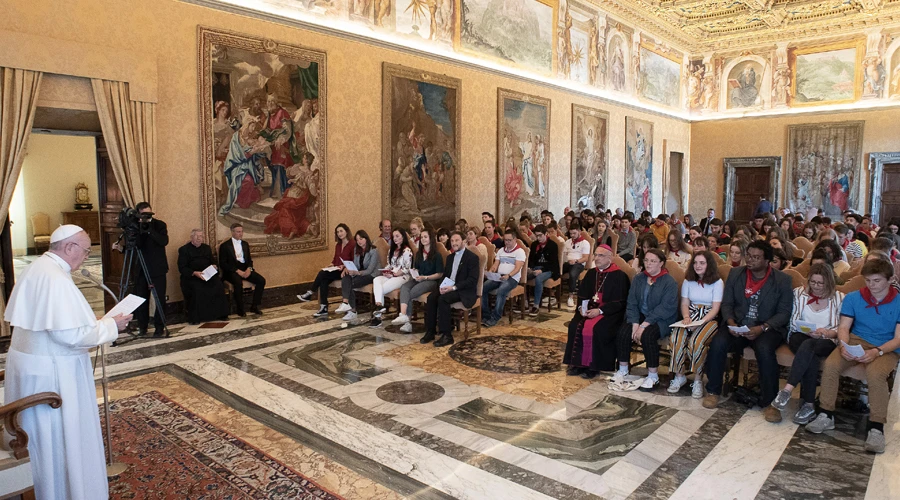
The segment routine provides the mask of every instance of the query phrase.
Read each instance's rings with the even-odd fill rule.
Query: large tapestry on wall
[[[626,133],[625,192],[625,210],[632,211],[637,217],[642,212],[651,208],[653,157],[653,123],[631,117],[626,117]]]
[[[383,187],[383,216],[406,228],[411,219],[418,216],[438,227],[451,228],[459,217],[459,179],[460,97],[461,83],[458,79],[385,63],[383,70]]]
[[[330,238],[326,216],[326,56],[324,52],[281,43],[266,39],[201,28],[199,32],[200,48],[199,74],[202,204],[207,238],[212,246],[230,236],[230,224],[238,222],[244,226],[244,238],[255,252],[279,254],[325,249]]]
[[[649,44],[642,43],[640,47],[640,69],[638,77],[638,94],[648,100],[671,107],[680,107],[681,71],[681,64],[680,59],[669,53],[664,52]]]
[[[537,219],[541,211],[547,209],[549,204],[548,190],[550,151],[550,121],[551,103],[549,99],[528,95],[505,89],[498,89],[498,217],[501,222],[511,216],[519,217],[526,210],[533,218]]]
[[[572,110],[571,195],[571,206],[577,210],[590,209],[594,211],[606,209],[608,147],[607,147],[609,114],[600,110],[573,104]]]
[[[861,172],[863,129],[864,121],[811,124],[789,126],[789,143],[786,171],[788,208],[795,213],[804,213],[823,207],[826,216],[834,217],[849,209],[864,211],[864,206],[859,197],[859,178]]]
[[[553,53],[557,32],[557,0],[459,0],[459,7],[457,14],[455,45],[458,50],[473,53],[549,75],[553,69]]]

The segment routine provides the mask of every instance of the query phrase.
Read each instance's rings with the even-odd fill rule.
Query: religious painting
[[[498,217],[501,222],[512,215],[518,219],[523,212],[528,212],[534,219],[549,206],[548,190],[550,155],[550,121],[551,103],[549,99],[533,96],[504,89],[498,89]]]
[[[455,47],[458,51],[471,53],[548,75],[553,73],[553,52],[556,41],[557,25],[557,0],[458,0],[456,19]]]
[[[762,99],[760,93],[762,83],[764,68],[758,62],[751,60],[747,60],[737,64],[732,68],[727,77],[728,92],[727,109],[736,109],[757,107],[762,105]]]
[[[620,92],[626,92],[626,76],[628,56],[627,46],[625,41],[621,35],[616,34],[610,37],[607,49],[607,88]]]
[[[900,98],[900,47],[893,52],[890,63],[890,69],[889,96],[894,99]]]
[[[609,113],[600,110],[573,104],[572,108],[571,199],[570,206],[579,211],[586,209],[597,211],[606,210],[606,203],[608,159],[608,150],[607,146]]]
[[[664,51],[649,43],[641,43],[640,50],[640,66],[637,89],[638,95],[645,99],[671,107],[680,107],[681,69],[681,57],[669,52]]]
[[[862,86],[861,63],[859,59],[863,51],[862,42],[851,41],[833,45],[807,47],[794,49],[791,54],[792,66],[794,72],[793,79],[792,106],[812,105],[819,105],[854,101],[860,97]]]
[[[626,135],[625,190],[625,210],[633,212],[637,217],[642,212],[651,208],[653,157],[653,123],[631,117],[626,117],[625,131]]]
[[[452,41],[455,0],[406,0],[396,10],[394,18],[394,28],[396,33],[402,35],[412,35],[424,40],[450,43]]]
[[[826,216],[839,219],[843,211],[851,209],[864,213],[864,204],[859,195],[860,176],[864,176],[862,169],[863,120],[846,122],[795,125],[789,126],[788,151],[785,176],[787,180],[787,206],[792,212],[805,214],[812,209],[823,208]]]
[[[558,38],[557,71],[559,77],[585,84],[594,84],[599,62],[596,46],[598,42],[596,23],[596,11],[588,8],[570,0],[560,7],[560,37]]]
[[[325,249],[331,239],[326,217],[326,174],[327,170],[326,139],[326,56],[324,52],[255,37],[200,27],[199,32],[200,113],[202,176],[202,205],[207,239],[213,247],[230,235],[230,224],[242,223],[245,238],[254,253],[281,254]]]
[[[460,101],[461,81],[446,76],[384,63],[383,72],[383,192],[383,217],[392,220],[396,227],[407,227],[411,219],[419,217],[437,227],[452,228],[459,217],[460,177]]]

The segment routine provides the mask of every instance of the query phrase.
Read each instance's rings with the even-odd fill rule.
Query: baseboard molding
[[[262,307],[278,307],[297,303],[296,295],[300,294],[311,287],[312,282],[304,282],[304,283],[285,285],[265,289],[263,294]],[[175,324],[187,322],[187,318],[183,299],[178,301],[168,302],[165,309],[166,321],[167,324]]]

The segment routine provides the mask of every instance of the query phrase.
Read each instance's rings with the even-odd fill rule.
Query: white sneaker
[[[401,325],[406,324],[410,322],[410,318],[405,314],[400,314],[390,323],[393,325]]]
[[[345,313],[351,310],[352,309],[349,305],[348,303],[344,303],[342,302],[340,306],[336,309],[335,313]]]
[[[548,306],[549,304],[549,298],[547,297],[543,297],[541,302],[541,306]]]
[[[373,316],[377,318],[381,318],[384,313],[386,312],[386,308],[384,307],[380,307],[374,311]]]
[[[358,314],[352,310],[348,312],[342,317],[343,321],[349,321],[356,320],[358,316]]]
[[[400,331],[404,333],[412,333],[412,327],[411,323],[405,323],[400,327]]]
[[[576,308],[575,307],[575,302],[573,297],[571,296],[570,296],[567,301],[567,308],[572,309]]]
[[[624,371],[620,369],[621,370],[617,370],[613,376],[613,382],[618,383],[622,383],[629,374],[628,370],[624,370]]]
[[[696,399],[702,399],[704,395],[704,389],[702,379],[695,379],[692,385],[692,397]]]
[[[653,388],[659,384],[659,380],[658,376],[654,378],[648,375],[644,380],[640,387],[641,390],[645,391],[649,391],[653,390]]]
[[[667,392],[673,394],[678,393],[683,386],[687,383],[687,378],[683,375],[676,375],[670,382],[668,387]]]
[[[313,292],[311,291],[307,291],[300,295],[297,295],[298,300],[302,302],[307,302],[311,300],[313,296]]]

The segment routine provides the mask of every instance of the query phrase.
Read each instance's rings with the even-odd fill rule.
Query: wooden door
[[[117,240],[121,232],[117,227],[118,215],[125,205],[124,199],[115,178],[103,137],[97,137],[97,168],[99,195],[100,229],[100,244],[101,248],[103,283],[115,293],[119,294],[119,288],[124,262],[124,255],[117,251],[112,250],[112,246]],[[105,295],[105,305],[107,311],[115,304],[107,293]]]
[[[890,218],[900,216],[900,162],[896,163],[887,163],[883,165],[881,200],[881,207],[878,221],[882,226],[886,226]]]
[[[759,195],[770,196],[771,188],[771,167],[744,167],[735,169],[735,179],[733,219],[740,225],[750,221],[759,202]]]

